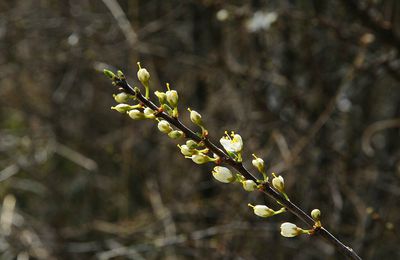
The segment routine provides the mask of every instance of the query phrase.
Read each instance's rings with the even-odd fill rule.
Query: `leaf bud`
[[[117,78],[115,74],[111,71],[106,69],[103,70],[104,75],[108,77],[112,80],[115,80]]]

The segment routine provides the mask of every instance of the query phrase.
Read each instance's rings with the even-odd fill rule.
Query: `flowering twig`
[[[132,119],[153,119],[158,121],[158,127],[160,131],[166,134],[171,138],[176,139],[184,137],[188,139],[185,145],[178,146],[185,157],[191,159],[198,164],[213,162],[218,165],[213,169],[213,175],[217,180],[225,183],[240,182],[246,191],[252,191],[257,190],[267,195],[279,204],[282,208],[276,211],[264,205],[248,205],[253,209],[255,214],[261,217],[269,217],[289,211],[307,225],[309,229],[302,229],[291,223],[286,222],[281,225],[281,234],[286,237],[292,237],[303,234],[318,235],[322,237],[350,259],[361,259],[351,248],[346,246],[321,225],[320,217],[321,213],[318,209],[312,210],[311,217],[290,200],[284,189],[284,177],[272,174],[273,178],[270,183],[266,173],[263,160],[254,155],[253,164],[262,175],[264,179],[259,179],[243,166],[241,153],[243,145],[240,135],[233,133],[229,136],[228,132],[220,141],[224,150],[215,144],[209,139],[207,130],[204,126],[200,114],[193,110],[189,109],[191,121],[201,128],[201,134],[193,131],[181,122],[178,117],[178,94],[167,85],[168,92],[154,92],[159,99],[160,107],[151,101],[149,95],[149,84],[150,74],[138,64],[139,68],[137,75],[139,80],[146,89],[146,93],[144,96],[137,87],[133,88],[128,84],[122,72],[118,71],[117,75],[105,69],[105,74],[112,79],[114,85],[118,87],[122,92],[114,97],[117,102],[122,103],[112,108],[119,112],[128,114]],[[135,99],[139,103],[133,106],[124,103],[131,99]],[[228,165],[238,172],[236,176],[227,168],[219,165]],[[213,157],[208,156],[207,153],[214,153]]]

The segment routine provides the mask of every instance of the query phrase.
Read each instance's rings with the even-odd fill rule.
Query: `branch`
[[[125,80],[117,81],[117,86],[122,88],[124,92],[132,95],[145,106],[155,111],[160,111],[154,115],[165,120],[180,130],[186,135],[184,136],[197,142],[201,142],[212,152],[219,156],[221,163],[228,164],[248,180],[252,180],[257,183],[257,178],[244,167],[242,163],[234,160],[215,144],[207,137],[201,137],[182,123],[178,118],[174,117],[159,109],[160,108],[147,98],[141,94],[138,88],[133,89]],[[312,217],[307,214],[295,204],[284,197],[267,182],[264,182],[259,191],[265,194],[296,216],[309,227],[313,229],[313,233],[322,237],[344,255],[350,259],[361,259],[352,249],[344,244],[323,227],[315,225],[316,224]]]

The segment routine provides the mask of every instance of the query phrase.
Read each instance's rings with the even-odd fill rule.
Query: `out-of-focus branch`
[[[373,16],[371,10],[367,8],[362,7],[359,0],[342,0],[343,4],[348,10],[348,11],[357,15],[357,16],[365,26],[369,28],[373,31],[378,35],[380,39],[388,44],[392,45],[394,47],[400,52],[400,37],[394,32],[392,25],[388,22],[383,20],[376,16]]]

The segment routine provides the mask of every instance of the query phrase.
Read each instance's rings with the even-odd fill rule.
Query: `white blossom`
[[[225,137],[224,135],[220,140],[221,145],[223,146],[226,151],[230,152],[239,153],[242,151],[243,147],[243,142],[241,136],[238,134],[232,134],[232,139],[227,133]]]

